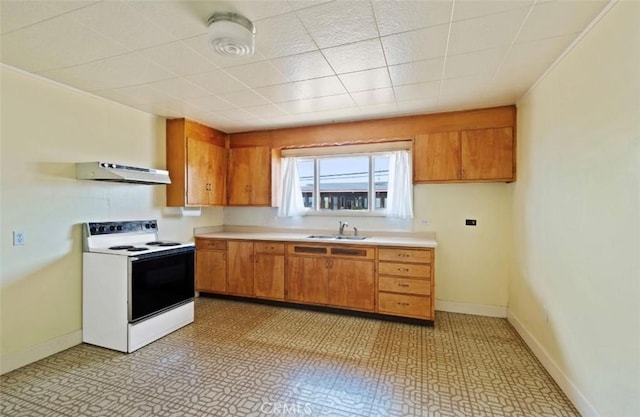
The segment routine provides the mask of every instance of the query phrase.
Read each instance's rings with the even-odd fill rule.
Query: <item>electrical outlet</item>
[[[13,245],[16,246],[21,246],[25,245],[26,241],[25,240],[25,235],[23,231],[13,231]]]
[[[420,224],[425,225],[429,225],[430,223],[429,219],[424,218],[420,220]]]

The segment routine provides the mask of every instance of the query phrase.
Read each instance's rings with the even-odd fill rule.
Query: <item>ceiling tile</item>
[[[449,30],[448,24],[435,27],[388,36],[381,38],[387,62],[391,65],[416,61],[444,56],[446,51],[447,41]]]
[[[362,71],[339,75],[339,78],[346,89],[350,92],[354,92],[384,88],[391,86],[391,81],[389,76],[388,69],[386,67],[370,70]]]
[[[449,56],[446,58],[445,67],[444,78],[454,78],[486,74],[492,75],[496,72],[504,57],[508,47],[502,47],[469,53]]]
[[[487,90],[491,76],[472,76],[470,77],[465,77],[442,80],[440,94],[440,98],[449,96],[464,95],[471,97],[483,94],[484,91]]]
[[[529,8],[534,4],[534,0],[511,0],[507,1],[503,0],[494,1],[490,0],[484,0],[480,1],[476,0],[456,0],[454,10],[453,21],[465,20],[494,14],[510,10],[521,8]]]
[[[40,75],[87,91],[92,91],[130,86],[172,78],[175,76],[157,65],[147,60],[138,53],[130,53],[78,66],[45,72]]]
[[[408,84],[412,84],[437,80],[441,78],[444,58],[433,59],[392,66],[389,67],[392,83],[394,86]]]
[[[516,34],[528,12],[527,8],[514,10],[473,19],[456,22],[452,23],[448,52],[450,54],[459,54],[510,45],[513,41]]]
[[[516,41],[521,42],[534,40],[580,32],[585,26],[595,18],[609,1],[590,1],[574,2],[559,1],[537,4],[534,7],[524,26],[520,32]]]
[[[450,20],[453,0],[427,1],[407,1],[387,0],[385,1],[374,1],[372,2],[380,33],[381,36],[397,33],[409,31],[442,24],[448,24]]]
[[[159,102],[163,103],[174,100],[177,98],[161,90],[155,88],[147,84],[113,89],[99,90],[94,92],[94,94],[116,101],[130,105],[141,104],[146,104]]]
[[[204,96],[206,97],[195,98],[184,100],[189,104],[202,110],[208,112],[227,110],[235,108],[236,106],[226,100],[214,95]]]
[[[255,116],[249,112],[243,109],[239,108],[234,109],[226,110],[218,112],[221,116],[225,117],[231,121],[241,121],[241,122],[254,120],[258,121],[259,119]]]
[[[215,70],[210,72],[191,75],[184,77],[188,80],[211,93],[216,94],[226,92],[239,91],[247,88],[244,84],[232,77],[223,70]]]
[[[247,89],[247,90],[223,93],[219,94],[220,97],[239,107],[249,107],[267,104],[268,102],[265,98],[256,93],[252,91]]]
[[[385,59],[379,39],[370,39],[372,40],[363,41],[331,48],[323,49],[322,52],[329,63],[336,73],[339,74],[360,71],[382,67],[386,65]]]
[[[380,89],[357,92],[358,93],[351,93],[351,96],[358,106],[364,106],[381,104],[394,103],[395,99],[394,92],[392,88],[383,88],[385,89]]]
[[[140,52],[148,59],[162,66],[177,75],[181,76],[215,70],[218,67],[202,55],[189,47],[183,42],[179,41],[146,49]]]
[[[290,81],[285,76],[276,69],[274,65],[267,61],[263,61],[225,69],[227,73],[252,88],[280,84]]]
[[[313,52],[275,59],[271,61],[281,73],[293,81],[298,81],[322,77],[335,74],[321,53],[317,51]]]
[[[2,1],[0,4],[0,33],[4,34],[9,32],[35,24],[43,21],[90,5],[97,1],[60,1],[56,2],[52,1]]]
[[[355,106],[351,98],[347,93],[339,95],[309,99],[283,103],[279,104],[284,110],[290,113],[302,113],[319,112],[327,110],[347,108]]]
[[[78,23],[98,33],[106,38],[119,42],[130,50],[149,47],[178,40],[176,36],[130,6],[131,2],[113,1],[106,1],[67,14]]]
[[[255,91],[263,96],[272,102],[276,103],[303,99],[308,97],[299,87],[292,83],[288,83],[286,84],[282,84],[256,88]]]
[[[523,66],[536,66],[543,71],[558,58],[577,36],[576,33],[562,36],[527,42],[517,43],[512,46],[501,68],[506,69],[515,68]]]
[[[68,16],[63,15],[23,29],[12,32],[1,37],[0,49],[3,62],[28,71],[37,72],[66,67],[94,61],[127,52],[128,48],[118,42],[108,39],[89,29],[77,23]]]
[[[295,11],[319,48],[326,48],[378,37],[378,32],[370,1],[337,0],[337,1]]]
[[[213,12],[212,3],[207,2],[191,1],[178,2],[170,1],[129,1],[129,5],[139,13],[174,35],[178,39],[183,39],[199,35],[206,34],[208,28],[207,24],[208,18]]]
[[[295,85],[307,97],[312,98],[342,94],[346,93],[346,91],[339,79],[335,75],[330,77],[327,77],[304,81],[296,82]]]
[[[397,110],[400,115],[412,115],[417,114],[432,113],[438,111],[438,103],[437,99],[421,99],[417,100],[411,100],[399,102],[397,104]]]
[[[247,107],[246,110],[256,117],[267,119],[269,118],[282,116],[288,114],[283,109],[276,105],[272,104],[268,104],[266,105],[257,106],[251,107]]]
[[[209,95],[207,91],[183,78],[174,78],[172,79],[159,81],[148,84],[150,86],[166,93],[174,97],[182,100],[187,99],[202,97]]]
[[[301,53],[313,51],[318,49],[315,43],[295,14],[289,13],[257,22],[256,25],[256,48],[261,54],[267,58],[272,58],[293,55]]]
[[[440,86],[440,81],[432,81],[430,82],[413,84],[398,86],[394,87],[396,98],[398,102],[422,99],[435,99],[438,97]]]

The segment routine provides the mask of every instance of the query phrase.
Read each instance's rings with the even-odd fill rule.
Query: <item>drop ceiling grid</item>
[[[351,1],[347,0],[270,2],[256,1],[201,2],[191,1],[139,2],[108,2],[72,1],[66,3],[1,1],[1,62],[163,117],[188,117],[229,132],[462,109],[513,104],[608,3],[604,1],[581,2],[520,0],[516,1]],[[207,45],[207,18],[213,11],[234,10],[254,21],[257,30],[256,55],[244,58],[229,58],[214,54]]]

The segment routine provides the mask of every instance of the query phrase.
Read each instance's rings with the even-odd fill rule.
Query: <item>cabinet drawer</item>
[[[389,277],[379,277],[378,290],[384,292],[389,292],[420,295],[430,295],[430,288],[431,282],[428,280],[420,280]]]
[[[431,277],[431,265],[427,264],[394,263],[392,262],[379,262],[378,265],[379,271],[379,275],[389,275],[427,279]]]
[[[196,238],[195,242],[197,249],[206,250],[227,250],[227,241],[225,240],[212,239],[200,238]]]
[[[379,248],[378,260],[383,261],[413,262],[418,263],[431,263],[432,259],[432,249],[415,249],[393,248]]]
[[[267,253],[280,254],[284,254],[284,243],[272,242],[262,242],[256,241],[254,244],[256,254],[257,253]]]
[[[379,312],[397,315],[424,318],[430,318],[431,308],[431,297],[399,294],[383,293],[382,292],[378,294],[378,306]]]

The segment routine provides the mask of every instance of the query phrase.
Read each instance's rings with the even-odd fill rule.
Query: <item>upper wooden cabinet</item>
[[[228,182],[227,205],[250,206],[271,206],[273,201],[274,195],[273,187],[277,181],[272,181],[272,149],[268,146],[257,146],[253,147],[246,147],[232,148],[229,150],[228,171]]]
[[[500,181],[513,181],[515,177],[513,128],[509,127],[432,133],[416,135],[414,147],[414,183],[445,182]]]
[[[167,206],[219,206],[225,204],[226,168],[225,134],[203,125],[184,119],[167,120],[166,134],[167,164],[172,183],[167,186]]]

